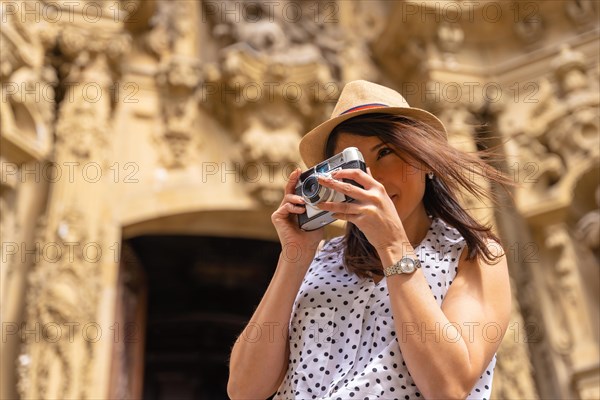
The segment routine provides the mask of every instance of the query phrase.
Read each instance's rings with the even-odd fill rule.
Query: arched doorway
[[[124,343],[113,369],[113,381],[125,387],[114,394],[142,394],[144,399],[227,399],[228,358],[231,347],[260,300],[274,271],[280,250],[279,243],[265,240],[187,235],[142,235],[125,240],[123,244],[130,257],[122,256],[120,285],[117,314],[125,327],[130,326],[130,331],[124,333]],[[118,373],[126,370],[126,378],[114,376]],[[128,344],[127,337],[141,340]]]

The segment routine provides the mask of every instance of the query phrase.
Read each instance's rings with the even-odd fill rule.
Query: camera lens
[[[312,175],[306,179],[303,183],[302,187],[302,191],[305,198],[310,201],[317,196],[321,185],[319,184],[316,176]]]
[[[331,189],[321,186],[317,179],[317,175],[311,175],[303,182],[302,187],[302,191],[303,197],[309,204],[314,205],[318,204],[322,201],[329,201],[332,196],[333,192]]]

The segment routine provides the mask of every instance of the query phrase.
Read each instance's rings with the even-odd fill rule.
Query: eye
[[[392,149],[388,147],[384,147],[380,149],[379,149],[377,153],[377,160],[381,159],[383,157],[393,153]]]

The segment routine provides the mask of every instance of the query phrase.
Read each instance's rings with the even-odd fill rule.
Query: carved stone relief
[[[597,254],[600,249],[600,184],[595,191],[595,195],[596,209],[588,212],[577,222],[576,229],[576,237],[586,246]]]
[[[157,82],[162,100],[161,105],[164,125],[162,130],[162,134],[155,138],[159,153],[159,163],[168,168],[181,168],[192,163],[195,151],[202,143],[197,124],[198,112],[198,104],[200,93],[199,86],[202,81],[202,72],[198,61],[190,58],[174,57],[161,68],[157,78]]]
[[[24,398],[89,398],[94,396],[92,387],[96,349],[94,335],[98,332],[86,325],[97,323],[99,298],[102,287],[100,277],[100,260],[95,258],[104,247],[103,220],[100,197],[107,191],[101,182],[91,177],[91,181],[73,183],[66,179],[61,179],[54,183],[42,230],[36,239],[39,252],[36,263],[28,277],[29,283],[24,331],[36,333],[23,335],[24,341],[19,359],[19,395]],[[72,165],[77,176],[87,176],[82,171],[91,163],[97,164],[101,172],[108,164],[108,155],[111,138],[110,123],[114,101],[108,94],[118,72],[119,57],[128,49],[129,39],[112,24],[121,25],[120,21],[103,20],[104,29],[99,29],[98,24],[57,24],[57,46],[52,49],[61,66],[59,70],[60,88],[63,92],[56,124],[56,138],[53,161],[60,165]],[[97,90],[94,96],[82,88],[94,86]],[[90,246],[98,250],[89,252]],[[61,334],[56,337],[58,328]]]
[[[438,26],[437,31],[437,37],[438,45],[442,52],[449,53],[453,53],[460,49],[464,41],[464,33],[460,25],[447,22],[443,22]]]
[[[190,51],[194,41],[193,36],[193,22],[194,8],[200,6],[196,3],[183,1],[178,2],[158,1],[153,1],[154,13],[148,22],[148,30],[143,36],[141,40],[145,48],[159,60],[162,62],[168,61],[173,55],[182,55],[191,56]]]
[[[28,297],[27,329],[41,332],[50,336],[41,342],[27,341],[20,359],[25,360],[34,367],[32,376],[23,377],[29,385],[21,385],[22,394],[34,395],[45,397],[53,394],[61,398],[73,396],[85,399],[90,377],[86,375],[93,355],[92,342],[83,338],[87,332],[82,330],[86,322],[95,320],[99,283],[97,266],[83,262],[82,253],[74,243],[88,243],[86,229],[82,225],[85,220],[83,213],[71,207],[58,224],[58,228],[50,240],[42,242],[46,249],[51,245],[63,249],[50,258],[45,253],[44,258],[46,262],[38,266],[30,275],[30,285],[32,289]],[[70,326],[69,338],[62,337],[54,342],[51,331],[53,326],[61,327]],[[70,246],[74,249],[73,256],[65,251]],[[54,394],[49,390],[51,386],[57,390]]]
[[[569,47],[564,47],[552,64],[554,77],[543,77],[539,83],[538,100],[528,110],[528,123],[508,134],[516,140],[520,154],[519,158],[520,176],[525,177],[522,182],[528,193],[529,201],[533,203],[537,199],[547,198],[547,192],[560,184],[567,172],[586,160],[597,159],[600,155],[600,127],[598,126],[600,117],[600,96],[597,90],[599,83],[588,76],[581,54],[573,51]]]
[[[598,349],[594,341],[592,332],[589,322],[588,311],[582,294],[579,269],[578,271],[579,260],[572,236],[565,222],[550,226],[546,230],[546,245],[556,256],[553,266],[553,274],[549,274],[547,282],[553,302],[554,310],[553,314],[557,319],[549,334],[554,351],[562,357],[565,364],[574,372],[589,365],[596,357]]]
[[[344,81],[361,78],[385,82],[370,54],[390,14],[370,1],[348,2],[294,2],[307,18],[293,21],[283,18],[279,7],[271,19],[266,5],[245,1],[248,20],[213,20],[211,41],[219,50],[217,59],[201,60],[198,56],[197,30],[193,14],[210,2],[144,1],[156,10],[147,26],[137,26],[146,32],[140,40],[156,61],[156,77],[163,125],[155,139],[161,166],[178,169],[193,164],[195,151],[206,140],[198,126],[199,107],[227,128],[232,137],[232,157],[247,188],[259,207],[277,203],[287,173],[300,162],[296,149],[300,135],[327,117]],[[56,132],[56,162],[97,162],[105,166],[111,144],[111,104],[86,101],[69,88],[69,83],[96,83],[106,91],[118,78],[119,64],[130,43],[118,26],[105,29],[103,24],[22,24],[10,19],[2,28],[0,77],[7,102],[0,103],[2,136],[11,131],[33,144]],[[527,271],[518,277],[520,309],[515,307],[510,322],[518,324],[506,335],[496,369],[494,395],[499,398],[536,398],[524,338],[530,325],[542,327],[531,349],[540,383],[556,378],[556,363],[573,374],[566,377],[581,398],[597,398],[597,373],[576,363],[597,353],[597,348],[579,345],[589,341],[575,263],[578,247],[598,253],[599,210],[586,208],[570,223],[558,221],[541,235],[547,234],[546,247],[556,263],[526,265]],[[589,70],[590,61],[567,47],[550,67],[552,72],[539,80],[538,103],[516,117],[526,121],[516,129],[501,130],[517,142],[521,177],[526,176],[522,193],[534,205],[561,193],[579,165],[598,160],[598,65]],[[84,337],[83,325],[72,325],[74,342],[39,340],[31,333],[37,323],[50,328],[55,324],[96,320],[101,271],[77,252],[72,260],[65,257],[38,263],[29,277],[26,337],[18,365],[20,395],[24,398],[89,398],[95,395],[91,376],[98,351]],[[94,201],[103,190],[100,185],[83,187],[55,184],[47,214],[40,218],[36,243],[55,243],[65,249],[73,242],[102,242],[101,222]],[[438,46],[446,60],[453,60],[470,42],[460,26],[442,22],[429,31],[430,37],[407,37],[398,47],[392,42],[387,58],[389,79],[420,78],[432,70],[430,46]],[[483,113],[511,114],[510,105],[457,102],[435,110],[451,131],[456,146],[474,150],[474,124]],[[554,29],[551,19],[527,18],[514,22],[515,35],[526,47],[542,45],[545,32]],[[578,31],[595,22],[597,5],[595,1],[564,1],[565,16]],[[3,181],[0,196],[0,225],[3,239],[19,228],[11,220],[17,186]],[[49,104],[33,102],[13,91],[13,83],[29,91],[36,84],[46,85]],[[551,291],[549,324],[535,288],[537,283]],[[130,367],[122,348],[116,350],[124,372]],[[542,280],[533,283],[531,270],[543,270]],[[127,378],[124,374],[116,393],[126,393]],[[112,16],[114,1],[99,5]],[[596,189],[596,205],[600,207],[600,189]],[[79,8],[96,1],[82,1]],[[348,11],[340,22],[342,7]],[[60,111],[55,125],[55,108]],[[261,21],[251,20],[262,13]]]
[[[565,171],[565,167],[558,155],[549,151],[549,149],[534,138],[526,133],[522,133],[514,138],[521,152],[520,159],[523,160],[522,167],[519,163],[519,174],[523,173],[523,182],[531,185],[531,190],[537,193],[542,193],[560,180]],[[535,179],[532,175],[535,174]]]
[[[593,0],[570,0],[564,2],[564,6],[568,16],[576,27],[582,28],[586,25],[594,22],[594,7],[598,4]]]
[[[511,118],[504,113],[501,128],[514,139],[519,155],[517,164],[520,185],[517,189],[517,206],[534,219],[538,213],[550,212],[540,208],[539,204],[544,203],[553,208],[568,207],[560,198],[573,189],[571,185],[586,166],[590,167],[598,163],[600,141],[598,80],[593,78],[587,68],[582,54],[564,45],[552,62],[550,74],[540,79],[535,103],[522,103],[526,110],[525,117],[521,116],[522,126],[514,130],[506,129]],[[563,386],[566,381],[572,379],[576,388],[581,378],[582,389],[576,389],[581,397],[587,388],[597,387],[582,378],[591,372],[584,364],[597,362],[597,347],[590,326],[590,314],[585,305],[584,290],[579,271],[588,270],[588,266],[580,265],[585,260],[578,255],[573,237],[578,236],[583,243],[588,228],[590,233],[594,230],[594,212],[590,213],[580,221],[579,228],[571,229],[566,221],[558,222],[544,230],[546,250],[541,253],[548,253],[548,260],[552,260],[553,274],[548,274],[547,269],[537,263],[531,266],[537,270],[537,276],[544,277],[546,286],[551,294],[548,298],[549,306],[541,310],[540,324],[547,332],[547,339],[531,348],[538,349],[533,353],[538,359],[536,366],[538,374],[559,379],[556,385],[566,395],[572,389]],[[522,301],[525,315],[530,322],[540,300],[533,297],[531,307]],[[546,367],[539,359],[543,353],[549,359]],[[591,353],[596,354],[593,362]]]
[[[514,28],[517,35],[524,43],[530,44],[534,43],[540,39],[543,35],[544,31],[544,26],[542,16],[536,13],[532,13],[531,16],[526,17],[516,22]]]
[[[200,99],[200,87],[203,81],[203,71],[200,62],[196,57],[195,30],[193,29],[195,10],[200,4],[186,1],[172,2],[157,1],[155,8],[155,12],[148,22],[148,29],[139,39],[145,49],[156,58],[157,64],[156,81],[160,95],[163,126],[153,139],[158,153],[158,161],[164,168],[177,169],[193,163],[197,148],[202,145],[198,124],[198,103]]]
[[[12,12],[8,12],[8,8],[14,9],[15,5],[4,1],[0,5],[0,15],[2,15],[2,29],[0,33],[0,49],[3,56],[0,62],[0,81],[3,99],[0,103],[0,129],[4,139],[16,142],[21,146],[27,146],[24,150],[30,157],[41,158],[49,151],[54,115],[56,75],[51,67],[44,64],[47,60],[45,51],[55,43],[56,28],[51,24],[38,25],[28,24],[26,19]]]
[[[29,168],[39,166],[50,153],[55,111],[55,93],[56,73],[47,63],[46,51],[55,43],[55,30],[51,24],[31,24],[31,17],[25,18],[14,10],[22,3],[2,1],[0,5],[1,26],[0,31],[0,90],[2,98],[0,102],[0,170],[2,177],[0,181],[0,241],[2,245],[2,259],[0,263],[0,312],[3,324],[20,322],[25,318],[19,313],[24,299],[22,288],[29,262],[23,262],[22,251],[25,245],[26,236],[33,227],[34,222],[22,216],[30,214],[22,194],[24,179],[21,174],[24,166]],[[0,346],[8,348],[4,351],[0,366],[2,383],[0,393],[11,395],[16,392],[15,381],[19,372],[14,370],[15,360],[10,358],[12,354],[18,354],[19,337],[7,337]],[[41,2],[32,1],[27,4],[31,7],[39,6]]]
[[[294,22],[288,21],[269,10],[253,3],[256,11],[269,16],[258,21],[246,20],[236,21],[216,18],[213,22],[213,31],[224,46],[216,63],[206,66],[207,75],[212,78],[204,84],[216,89],[207,103],[202,105],[215,114],[229,128],[239,144],[235,161],[244,170],[253,172],[241,174],[252,195],[263,204],[270,206],[279,201],[285,177],[301,162],[296,150],[298,140],[309,127],[324,119],[327,110],[322,104],[330,97],[329,105],[338,95],[338,85],[335,76],[339,74],[340,62],[338,58],[341,43],[336,41],[335,24],[318,24],[306,17]]]

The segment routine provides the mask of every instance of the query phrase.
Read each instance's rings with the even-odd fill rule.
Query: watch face
[[[410,258],[403,258],[400,264],[401,269],[403,273],[412,273],[415,269],[415,261]]]

